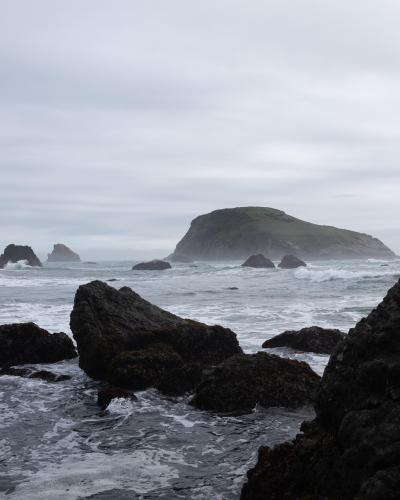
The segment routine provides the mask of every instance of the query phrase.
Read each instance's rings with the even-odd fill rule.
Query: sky
[[[400,29],[400,2],[396,0],[275,0],[204,0],[200,2],[187,0],[0,0],[0,247],[10,243],[29,244],[41,255],[51,250],[53,243],[63,242],[87,257],[122,258],[166,256],[184,234],[195,216],[220,208],[239,206],[270,206],[307,221],[352,229],[375,235],[400,254]]]

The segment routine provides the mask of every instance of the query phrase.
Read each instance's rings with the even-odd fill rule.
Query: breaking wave
[[[294,276],[298,279],[303,280],[307,280],[315,282],[321,282],[339,280],[368,279],[366,278],[377,279],[386,276],[394,276],[399,273],[392,270],[382,272],[374,270],[365,270],[355,271],[340,269],[330,269],[320,270],[309,268],[303,268],[298,269],[294,272]]]

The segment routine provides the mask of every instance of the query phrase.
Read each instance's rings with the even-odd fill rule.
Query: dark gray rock
[[[302,431],[294,441],[280,445],[272,449],[266,447],[260,448],[257,465],[248,474],[248,481],[243,488],[241,500],[260,500],[266,498],[273,500],[311,499],[342,500],[394,500],[399,498],[400,482],[400,281],[388,293],[381,304],[351,330],[346,338],[335,348],[322,378],[315,405],[317,417],[313,422],[303,424]]]
[[[49,382],[58,382],[68,380],[72,377],[67,375],[57,374],[47,370],[38,370],[30,368],[20,368],[10,367],[8,368],[4,368],[0,370],[0,376],[4,375],[13,376],[17,376],[25,378],[38,379],[43,380]]]
[[[292,330],[286,331],[272,338],[265,341],[261,346],[264,348],[289,347],[296,350],[308,352],[313,352],[323,354],[331,354],[336,345],[345,338],[345,333],[337,329],[327,329],[316,326],[312,326],[296,331]]]
[[[14,263],[21,261],[26,261],[30,266],[34,266],[41,267],[42,265],[40,261],[33,251],[31,247],[27,246],[18,245],[10,244],[5,249],[2,255],[0,255],[0,269],[5,267],[9,262]]]
[[[310,404],[314,401],[315,394],[320,378],[306,363],[283,358],[265,353],[260,352],[256,354],[236,355],[221,363],[205,376],[197,388],[191,404],[201,409],[214,411],[222,413],[250,413],[257,404],[265,407],[278,406],[294,408]]]
[[[275,268],[275,266],[273,262],[262,254],[257,254],[249,257],[242,265],[242,267],[264,268]]]
[[[64,333],[55,333],[51,334],[33,323],[18,323],[10,324],[0,325],[0,367],[6,367],[19,364],[38,363],[48,363],[60,361],[66,359],[71,359],[77,356],[76,352],[71,339]]]
[[[97,403],[103,411],[107,408],[113,399],[125,399],[136,402],[137,398],[134,393],[126,389],[118,387],[110,386],[103,388],[99,389],[97,399]]]
[[[80,262],[80,256],[65,245],[59,243],[54,245],[52,252],[48,256],[48,262]]]
[[[280,263],[278,265],[279,268],[286,269],[292,269],[300,267],[305,267],[307,264],[303,261],[294,255],[285,255],[282,259]]]
[[[169,386],[166,381],[176,370],[189,369],[194,364],[199,364],[203,368],[219,363],[231,355],[242,352],[233,332],[220,326],[211,326],[178,317],[146,301],[128,287],[117,290],[100,281],[95,281],[79,287],[76,294],[70,323],[80,356],[79,362],[82,369],[91,377],[109,381],[114,385],[132,389]]]
[[[132,270],[163,270],[170,269],[171,267],[170,263],[162,260],[158,260],[156,259],[154,260],[137,264],[132,267]]]

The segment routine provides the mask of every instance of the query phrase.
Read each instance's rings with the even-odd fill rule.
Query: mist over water
[[[303,419],[313,418],[313,411],[308,408],[297,411],[274,408],[266,410],[258,408],[249,416],[223,417],[194,409],[187,404],[187,398],[172,399],[160,396],[155,390],[139,392],[137,402],[114,400],[106,412],[101,412],[95,403],[99,383],[88,378],[74,360],[41,367],[71,375],[73,379],[55,384],[15,377],[0,376],[0,460],[1,466],[0,495],[12,499],[125,499],[154,498],[237,499],[247,469],[254,463],[258,446],[274,444],[294,437]],[[109,284],[116,287],[129,286],[148,300],[178,315],[228,327],[237,333],[241,345],[246,352],[257,352],[264,340],[284,330],[316,325],[347,330],[376,305],[400,276],[400,261],[318,261],[296,270],[243,269],[238,262],[182,264],[174,264],[173,269],[161,272],[132,272],[132,261],[65,264],[47,264],[42,268],[31,268],[21,263],[10,265],[0,272],[0,323],[32,321],[51,331],[64,331],[70,334],[69,317],[75,292],[79,285],[95,279],[110,280]],[[306,361],[321,375],[328,360],[328,356],[294,352],[287,349],[270,349],[275,353]]]

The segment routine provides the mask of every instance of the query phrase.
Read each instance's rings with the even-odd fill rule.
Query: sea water
[[[38,380],[6,376],[0,378],[0,497],[11,500],[140,499],[237,499],[247,471],[255,462],[259,445],[273,445],[294,437],[302,421],[313,417],[313,409],[256,408],[250,415],[225,417],[197,410],[188,405],[188,398],[170,399],[152,390],[137,393],[138,401],[114,400],[104,413],[96,405],[98,382],[92,380],[79,369],[77,360],[39,366],[71,376],[70,380],[53,384]],[[9,265],[0,272],[0,323],[32,321],[51,332],[63,331],[71,335],[68,322],[75,292],[79,285],[97,279],[105,281],[115,287],[129,286],[148,300],[178,315],[228,327],[237,333],[240,344],[246,352],[257,352],[265,340],[285,330],[314,325],[337,328],[346,331],[380,302],[386,292],[400,277],[400,260],[381,261],[371,259],[360,261],[334,261],[316,262],[294,270],[242,268],[239,262],[176,264],[168,271],[131,271],[133,262],[116,262],[45,264],[43,268],[31,268],[22,262]],[[328,356],[295,352],[288,349],[268,349],[274,353],[308,362],[317,373],[322,375]]]

